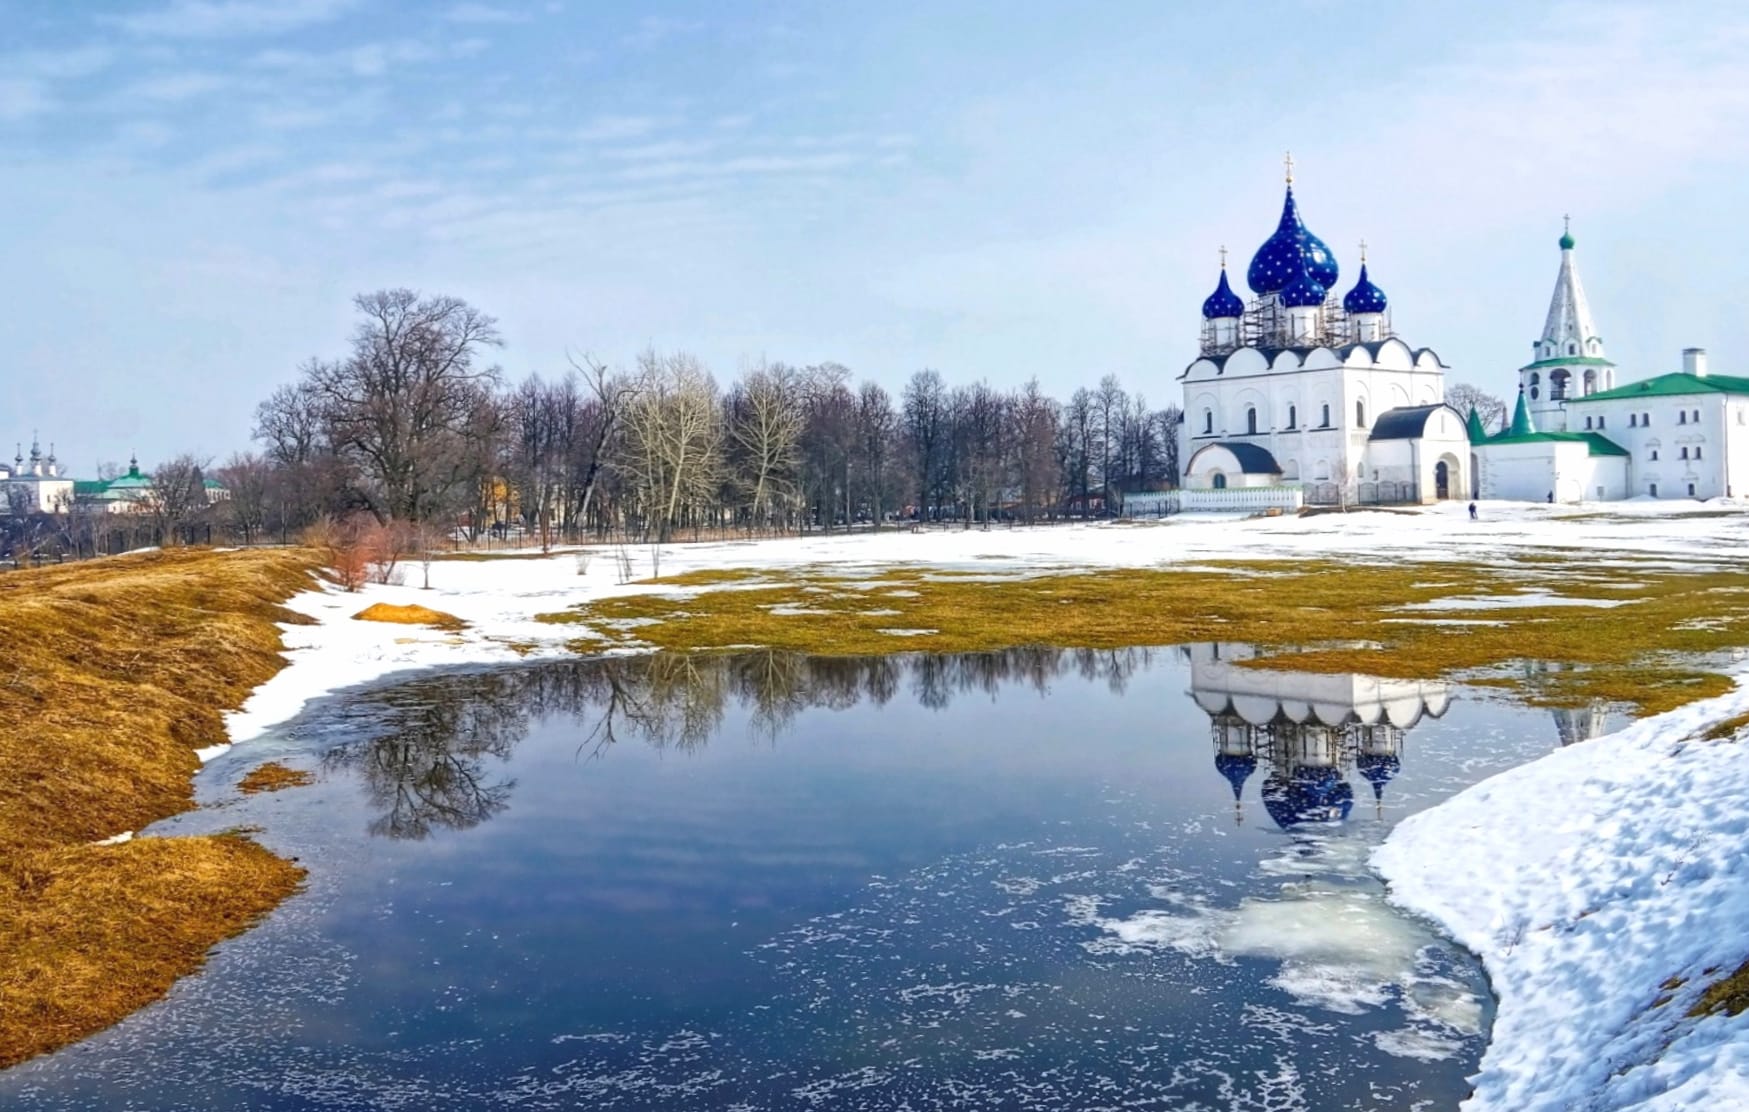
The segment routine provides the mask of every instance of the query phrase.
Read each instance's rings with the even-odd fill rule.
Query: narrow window
[[[1702,458],[1702,450],[1700,446],[1696,446],[1693,453],[1693,457],[1696,461]]]
[[[1700,420],[1700,411],[1697,409],[1692,412],[1692,418],[1693,422],[1698,423]]]
[[[1630,427],[1636,427],[1638,424],[1638,415],[1630,413]]]
[[[1248,407],[1247,412],[1247,435],[1256,435],[1258,431],[1257,414],[1255,407]]]
[[[1291,430],[1297,428],[1297,411],[1295,406],[1290,405],[1288,410],[1287,421],[1287,428]]]
[[[1204,415],[1204,434],[1212,434],[1212,411],[1205,408]]]
[[[1650,423],[1650,417],[1649,413],[1642,413],[1640,417],[1640,423],[1642,427],[1649,427]]]
[[[1680,426],[1687,423],[1687,415],[1686,411],[1679,411],[1679,418],[1678,422]]]
[[[1696,492],[1695,484],[1691,483],[1687,485],[1687,492],[1690,497],[1694,497]]]
[[[1650,461],[1656,461],[1659,459],[1659,454],[1657,449],[1650,449]]]
[[[1592,418],[1588,416],[1585,420],[1585,428],[1590,431],[1593,427],[1593,423]]]
[[[1679,451],[1679,459],[1686,461],[1689,457],[1688,447],[1682,447]]]
[[[1365,402],[1356,400],[1356,424],[1358,428],[1366,428],[1365,407]]]
[[[1331,424],[1330,413],[1330,409],[1328,403],[1322,405],[1322,428],[1329,428]]]
[[[1602,430],[1605,426],[1605,418],[1603,415],[1599,415],[1597,419],[1597,427]]]
[[[1649,493],[1651,497],[1658,497],[1658,490],[1656,482],[1649,484]]]

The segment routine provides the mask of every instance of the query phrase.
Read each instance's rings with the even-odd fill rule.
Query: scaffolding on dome
[[[1363,338],[1356,324],[1343,307],[1340,297],[1331,292],[1312,321],[1310,328],[1296,335],[1290,328],[1289,310],[1279,304],[1276,295],[1266,295],[1247,302],[1239,327],[1231,340],[1224,340],[1214,321],[1204,319],[1201,334],[1202,355],[1223,355],[1242,347],[1276,350],[1287,349],[1337,348],[1368,340],[1383,340],[1395,337],[1389,310],[1382,314],[1376,334]]]

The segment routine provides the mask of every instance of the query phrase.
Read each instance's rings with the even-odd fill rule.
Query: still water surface
[[[0,1075],[0,1108],[143,1108],[1062,1109],[1444,1109],[1463,1098],[1492,1014],[1485,982],[1471,958],[1387,905],[1365,859],[1395,821],[1495,772],[1602,729],[1600,713],[1532,710],[1451,685],[1258,671],[1234,665],[1242,646],[1110,652],[1041,651],[843,661],[765,654],[709,660],[629,658],[433,676],[334,698],[202,774],[204,809],[161,825],[165,833],[259,824],[264,842],[310,866],[310,887],[155,1006],[75,1048]],[[239,800],[234,781],[269,755],[321,770],[317,786]]]

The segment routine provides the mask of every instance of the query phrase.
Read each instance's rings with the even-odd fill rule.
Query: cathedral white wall
[[[1601,433],[1630,452],[1625,497],[1650,496],[1664,499],[1705,498],[1749,495],[1749,398],[1734,395],[1709,393],[1593,401],[1577,399],[1566,405],[1570,431]]]

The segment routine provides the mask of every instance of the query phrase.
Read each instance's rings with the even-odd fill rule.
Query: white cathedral
[[[1711,498],[1749,490],[1749,380],[1709,375],[1703,350],[1684,351],[1684,371],[1618,386],[1578,278],[1570,230],[1561,237],[1562,266],[1534,360],[1519,370],[1520,395],[1510,423],[1490,437],[1475,412],[1466,415],[1445,402],[1445,365],[1432,350],[1407,345],[1392,328],[1387,297],[1369,277],[1363,243],[1358,278],[1338,297],[1339,265],[1325,243],[1306,228],[1295,199],[1290,158],[1284,207],[1277,228],[1252,257],[1245,279],[1256,297],[1244,302],[1229,286],[1224,249],[1217,289],[1204,301],[1201,352],[1183,373],[1183,487],[1188,491],[1251,491],[1255,501],[1277,493],[1281,504],[1408,503],[1478,498],[1571,502],[1635,497]]]

